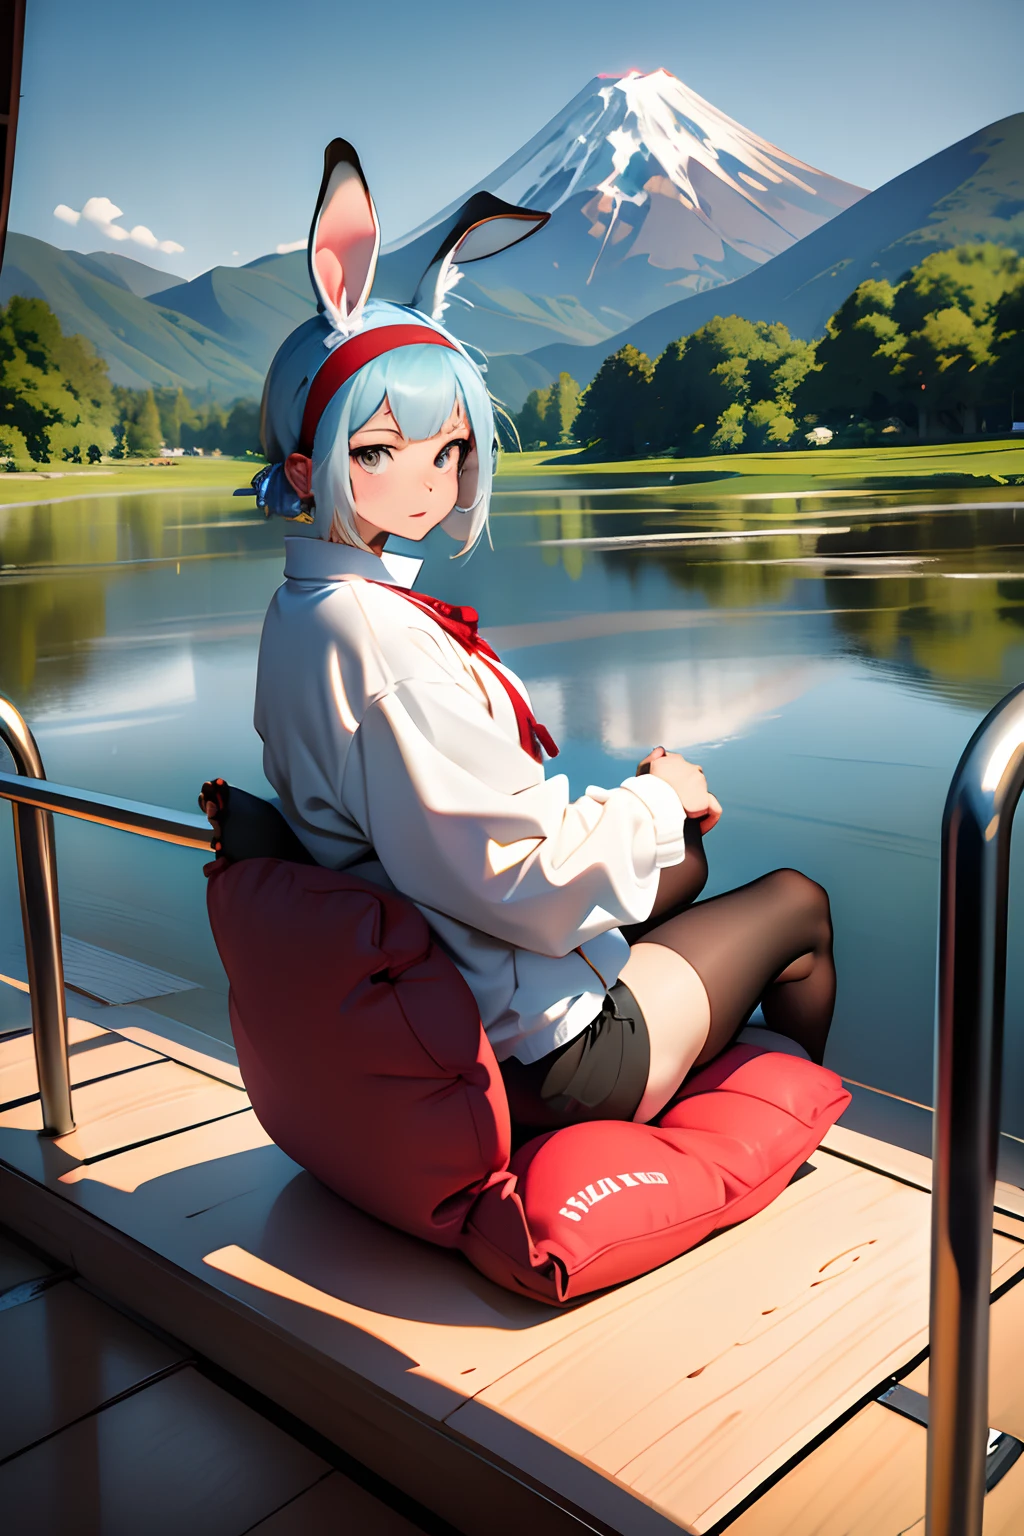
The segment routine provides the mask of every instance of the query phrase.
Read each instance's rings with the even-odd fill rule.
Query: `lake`
[[[839,1000],[827,1061],[849,1077],[919,1101],[930,1102],[940,815],[949,781],[963,747],[985,711],[1024,676],[1024,499],[1012,488],[744,497],[699,497],[686,485],[621,483],[500,480],[492,517],[493,542],[464,563],[449,560],[456,547],[439,532],[428,543],[419,589],[480,609],[483,630],[530,687],[537,715],[555,735],[573,791],[619,781],[654,743],[700,760],[726,814],[708,842],[712,895],[780,865],[796,865],[830,890],[836,927]],[[0,687],[28,718],[51,780],[193,811],[201,780],[215,775],[266,793],[251,713],[261,617],[281,577],[283,529],[225,493],[171,492],[0,509]],[[185,977],[198,985],[145,1005],[218,1036],[226,1033],[225,983],[206,926],[201,855],[57,818],[63,929],[70,935]],[[21,945],[9,814],[0,813],[0,971]],[[1012,935],[1006,1082],[1014,1086],[1024,1065],[1023,969]],[[1006,1128],[1024,1134],[1024,1106],[1009,1092]]]

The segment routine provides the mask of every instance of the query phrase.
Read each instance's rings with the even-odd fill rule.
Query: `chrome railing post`
[[[62,1135],[74,1129],[69,1073],[67,1027],[61,942],[55,840],[51,812],[15,802],[12,810],[35,1051],[44,1135]],[[11,702],[0,695],[0,736],[9,748],[19,774],[42,780],[45,776],[36,741],[21,715]]]
[[[1022,684],[987,715],[965,750],[951,784],[943,817],[942,836],[933,1164],[929,1413],[926,1536],[982,1536],[988,1420],[989,1321],[993,1209],[1000,1113],[1010,836],[1013,817],[1024,783],[1024,688]]]

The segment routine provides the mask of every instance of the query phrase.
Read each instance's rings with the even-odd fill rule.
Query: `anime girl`
[[[486,528],[496,445],[492,404],[477,363],[435,317],[456,264],[494,253],[533,232],[548,218],[480,194],[407,252],[409,267],[425,255],[426,275],[404,274],[410,306],[369,298],[379,246],[378,218],[353,147],[338,139],[329,146],[309,244],[310,271],[320,310],[283,343],[266,378],[261,425],[269,467],[257,478],[261,506],[291,519],[283,583],[269,604],[260,647],[254,721],[264,743],[264,766],[289,825],[314,861],[400,891],[415,903],[471,988],[506,1084],[513,1121],[525,1126],[557,1126],[583,1119],[652,1120],[690,1073],[730,1044],[760,1002],[766,1025],[821,1061],[836,994],[829,906],[823,889],[794,870],[777,870],[737,890],[696,904],[708,876],[703,840],[722,812],[699,766],[657,746],[622,784],[571,799],[565,775],[546,775],[542,757],[558,750],[532,713],[526,689],[478,634],[476,614],[411,590],[408,560],[385,553],[390,535],[418,541],[440,526],[469,552]]]

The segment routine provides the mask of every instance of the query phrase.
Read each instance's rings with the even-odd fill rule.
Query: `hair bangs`
[[[353,381],[350,432],[358,431],[386,401],[404,437],[422,441],[439,433],[450,416],[458,398],[465,409],[452,360],[459,354],[434,346],[400,348],[375,359],[359,372]]]

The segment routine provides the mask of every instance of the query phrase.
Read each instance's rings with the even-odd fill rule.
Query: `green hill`
[[[143,299],[186,280],[115,252],[97,251],[86,254],[66,251],[65,255],[96,275],[127,289]]]
[[[44,299],[55,312],[65,333],[78,333],[89,339],[109,364],[112,381],[132,387],[165,386],[204,390],[209,387],[216,396],[226,399],[260,394],[265,364],[255,367],[246,354],[247,350],[190,317],[134,293],[114,274],[105,278],[95,265],[34,238],[12,233],[8,235],[0,283],[0,304],[15,294]]]
[[[150,301],[217,336],[249,364],[262,379],[275,351],[287,334],[316,311],[304,251],[265,257],[243,267],[216,267],[192,280],[153,295]]]

